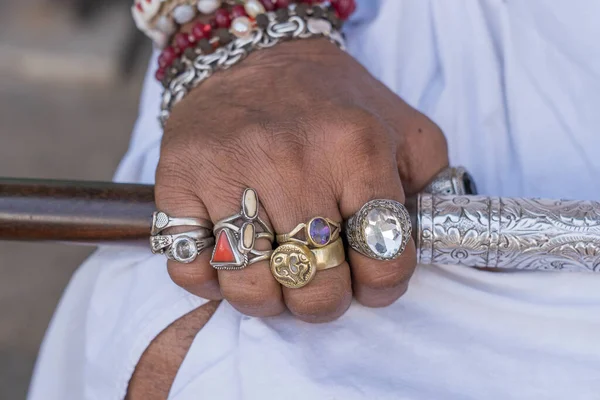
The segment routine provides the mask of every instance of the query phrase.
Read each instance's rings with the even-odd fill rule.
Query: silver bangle
[[[334,28],[330,21],[324,18],[309,17],[301,17],[295,14],[295,10],[290,8],[288,20],[282,22],[278,22],[276,13],[272,12],[264,13],[269,19],[269,25],[264,29],[257,27],[245,38],[237,38],[227,45],[219,48],[210,54],[200,54],[193,61],[184,60],[184,70],[169,83],[162,96],[161,109],[159,120],[163,128],[170,115],[172,107],[184,98],[188,93],[210,77],[215,71],[227,69],[237,64],[255,50],[269,48],[285,40],[298,39],[305,39],[319,36],[326,37],[340,48],[344,50],[344,39],[342,34]]]

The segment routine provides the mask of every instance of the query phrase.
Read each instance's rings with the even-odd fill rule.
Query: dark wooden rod
[[[79,242],[83,244],[147,244],[151,226],[151,214],[155,210],[154,199],[154,187],[150,185],[126,184],[119,184],[104,182],[64,181],[13,179],[0,179],[0,240]]]

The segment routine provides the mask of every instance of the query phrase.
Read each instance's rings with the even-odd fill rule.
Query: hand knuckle
[[[304,158],[303,155],[309,148],[314,147],[314,134],[311,128],[307,126],[306,121],[299,121],[292,118],[286,121],[279,121],[273,120],[268,122],[264,122],[250,129],[253,147],[260,150],[262,154],[267,156],[273,163],[287,165],[294,167],[301,167]]]
[[[242,156],[245,145],[243,140],[244,139],[235,135],[228,134],[224,134],[220,136],[212,136],[204,139],[200,147],[200,151],[206,159],[208,165],[225,166],[240,161],[240,156]]]
[[[230,188],[243,188],[247,186],[253,170],[255,162],[249,154],[244,150],[248,148],[238,138],[229,138],[218,143],[211,143],[206,146],[203,152],[205,155],[205,164],[201,171],[195,171],[200,191],[208,198],[218,199],[229,203],[235,195],[225,188],[224,183]]]
[[[207,154],[209,175],[226,176],[243,181],[247,181],[264,171],[272,172],[276,165],[280,165],[282,157],[280,156],[285,145],[275,146],[281,143],[271,141],[262,124],[250,124],[234,133],[211,139],[205,144],[205,153]]]
[[[222,182],[220,182],[218,177],[214,176],[212,179],[204,181],[205,189],[203,193],[202,198],[208,206],[217,207],[224,210],[235,210],[240,208],[240,198],[245,187],[242,183],[236,180],[230,178],[227,186],[224,186]]]
[[[379,117],[363,107],[353,106],[345,109],[343,115],[346,122],[352,126],[358,126],[368,128],[375,128],[381,126],[381,121]]]
[[[188,175],[181,173],[177,168],[164,167],[157,169],[155,191],[155,200],[158,208],[166,210],[178,209],[192,201],[195,197],[192,188],[194,184]]]
[[[237,175],[243,177],[245,181],[254,185],[266,195],[273,192],[280,194],[288,188],[292,189],[291,197],[296,197],[296,189],[304,185],[306,178],[306,166],[309,161],[311,142],[311,133],[304,131],[304,127],[293,122],[283,123],[274,121],[266,123],[258,123],[246,126],[241,134],[244,138],[240,144],[243,154],[237,157],[235,163],[238,169]]]
[[[384,153],[389,153],[392,148],[390,136],[385,126],[378,117],[367,111],[362,109],[353,109],[343,114],[346,116],[336,129],[338,142],[350,159],[356,159],[368,161],[379,158]]]
[[[208,162],[206,149],[198,145],[197,141],[186,141],[180,138],[171,140],[168,144],[163,143],[157,169],[157,180],[164,177],[170,179],[184,180],[189,182],[193,181],[195,176],[206,168]]]
[[[396,167],[394,160],[392,147],[388,147],[382,146],[380,141],[373,135],[361,135],[349,138],[348,143],[348,149],[345,153],[345,165],[347,172],[353,175],[364,175],[367,180],[373,179],[372,175],[383,171],[387,171],[390,167]]]
[[[161,147],[160,157],[157,169],[157,173],[166,174],[170,172],[175,172],[184,164],[184,160],[188,157],[188,148],[178,142],[172,142],[168,146],[163,144]]]

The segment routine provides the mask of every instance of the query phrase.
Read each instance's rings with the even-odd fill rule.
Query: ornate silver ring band
[[[179,218],[175,217],[171,217],[164,212],[160,211],[153,212],[152,221],[151,235],[157,235],[168,228],[182,226],[199,227],[211,230],[213,229],[213,223],[205,219],[190,217],[183,217]]]
[[[403,204],[393,200],[377,199],[368,202],[355,214],[347,220],[345,230],[348,243],[354,250],[370,258],[381,260],[389,260],[397,258],[403,253],[410,238],[412,230],[409,213]]]
[[[164,235],[154,235],[150,237],[150,241],[151,249],[152,253],[157,254],[164,254],[167,248],[173,245],[178,239],[183,238],[189,238],[195,240],[199,240],[212,238],[214,239],[213,235],[211,231],[205,228],[200,228],[195,230],[176,234]]]
[[[446,195],[477,195],[477,189],[474,180],[464,167],[448,167],[441,171],[425,188],[421,193],[426,193]]]
[[[270,259],[273,250],[256,250],[254,247],[257,239],[267,239],[272,243],[274,239],[274,233],[270,228],[258,215],[260,203],[256,191],[252,189],[246,189],[243,194],[241,212],[218,221],[215,225],[214,230],[216,241],[210,263],[213,268],[220,270],[239,270],[257,262]]]

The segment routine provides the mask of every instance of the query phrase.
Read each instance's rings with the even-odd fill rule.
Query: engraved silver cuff
[[[417,212],[417,254],[418,262],[424,264],[460,264],[464,266],[530,270],[600,272],[600,203],[592,201],[579,201],[507,198],[476,196],[450,196],[422,194],[418,197]]]

